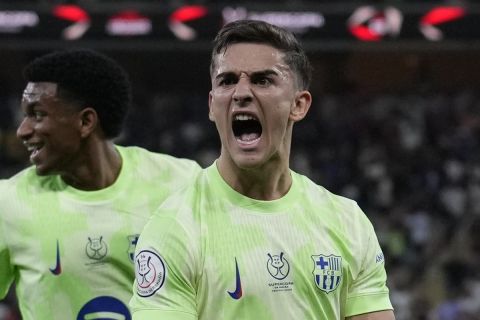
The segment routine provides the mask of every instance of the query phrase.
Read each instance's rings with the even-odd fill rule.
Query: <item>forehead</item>
[[[57,93],[58,87],[56,83],[48,82],[29,82],[26,87],[23,93],[22,99],[27,102],[34,101],[38,100],[43,97],[55,97]]]
[[[244,72],[248,73],[270,69],[277,69],[280,71],[285,72],[289,70],[288,66],[284,61],[284,53],[277,49],[269,45],[252,43],[237,43],[228,46],[226,50],[216,55],[215,60],[215,68],[213,72],[213,77],[221,73],[228,72]]]

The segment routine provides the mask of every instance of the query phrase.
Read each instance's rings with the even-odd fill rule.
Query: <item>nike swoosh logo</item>
[[[60,259],[60,256],[59,243],[57,239],[56,248],[56,263],[55,268],[49,268],[50,272],[54,275],[56,276],[60,275],[62,271]]]
[[[234,292],[227,291],[228,293],[231,297],[232,298],[236,300],[240,299],[242,296],[242,291],[240,275],[238,266],[236,258],[235,257],[236,273],[236,287]]]

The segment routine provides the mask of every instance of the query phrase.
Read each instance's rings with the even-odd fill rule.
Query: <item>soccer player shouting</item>
[[[289,162],[293,125],[305,117],[311,104],[312,97],[308,89],[311,76],[311,68],[303,49],[291,33],[264,22],[244,20],[227,24],[215,38],[210,70],[212,86],[209,96],[209,117],[216,125],[221,141],[221,154],[214,164],[201,173],[194,185],[166,200],[142,232],[136,251],[136,283],[131,304],[134,320],[159,319],[166,320],[259,319],[263,320],[292,319],[318,319],[393,320],[394,316],[389,298],[382,252],[371,224],[355,202],[331,193],[289,168]]]

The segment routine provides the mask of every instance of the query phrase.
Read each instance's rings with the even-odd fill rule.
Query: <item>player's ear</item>
[[[212,106],[213,94],[211,90],[209,93],[209,98],[208,102],[209,108],[209,119],[214,122],[215,122],[214,114],[212,110]]]
[[[312,97],[310,92],[306,90],[303,90],[296,93],[294,105],[292,106],[289,119],[295,122],[302,120],[306,115],[309,109],[312,102]]]
[[[84,138],[88,136],[97,128],[98,120],[98,115],[95,109],[91,108],[92,107],[89,107],[82,109],[79,114],[80,118],[80,133],[82,138]]]

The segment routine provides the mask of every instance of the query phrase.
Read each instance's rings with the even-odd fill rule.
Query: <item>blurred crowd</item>
[[[294,131],[292,167],[333,192],[355,199],[373,222],[386,257],[389,286],[397,320],[467,320],[480,319],[480,210],[480,98],[476,91],[465,89],[450,92],[418,87],[417,92],[371,93],[348,92],[326,94],[315,99],[307,119],[297,125]],[[129,145],[133,144],[181,157],[193,158],[205,167],[213,162],[219,151],[219,143],[214,126],[207,118],[207,100],[204,94],[151,93],[141,102],[142,110],[132,112],[127,123],[127,129],[117,143]],[[8,177],[27,165],[27,154],[15,135],[15,127],[19,120],[18,97],[2,96],[0,103],[0,178]],[[13,294],[0,305],[0,320],[16,320]]]

